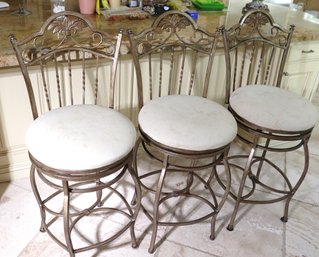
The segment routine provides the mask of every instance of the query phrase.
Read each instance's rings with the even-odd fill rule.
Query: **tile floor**
[[[158,240],[162,241],[154,254],[149,254],[147,250],[150,239],[150,223],[143,212],[139,214],[136,226],[136,233],[140,244],[138,249],[131,248],[129,231],[125,232],[119,239],[104,249],[94,250],[78,254],[77,256],[112,257],[135,257],[151,256],[162,257],[206,257],[210,256],[219,257],[254,257],[258,256],[271,257],[319,257],[319,122],[313,134],[309,145],[311,154],[309,172],[304,182],[292,201],[290,206],[289,219],[288,223],[283,223],[279,220],[283,211],[283,203],[279,203],[264,205],[242,205],[237,217],[239,221],[232,232],[225,229],[229,220],[234,203],[231,199],[227,200],[217,220],[217,237],[213,242],[209,238],[209,221],[202,222],[194,225],[175,228],[167,227],[159,227]],[[28,178],[13,181],[9,183],[0,183],[0,257],[56,257],[69,256],[66,252],[50,239],[46,233],[39,232],[39,223],[40,217],[37,205],[31,190]],[[84,225],[84,230],[89,234],[92,229],[99,231],[109,231],[116,230],[123,221],[116,216],[94,222],[88,219]],[[302,167],[302,160],[301,151],[295,153],[283,154],[277,158],[280,163],[284,164],[292,177],[298,172],[298,167]],[[205,212],[205,205],[188,203],[181,206],[172,203],[170,215],[166,218],[173,219],[176,208],[181,208],[175,214],[186,213],[190,216],[196,213]],[[314,100],[318,107],[319,113],[319,97],[317,93]],[[93,233],[93,238],[99,238],[101,233]],[[239,151],[238,147],[234,145],[232,151]],[[84,239],[78,239],[79,243]]]

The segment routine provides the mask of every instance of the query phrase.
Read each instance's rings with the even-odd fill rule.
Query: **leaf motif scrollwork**
[[[151,30],[146,32],[138,41],[137,45],[137,49],[140,54],[146,54],[160,48],[165,48],[165,46],[182,44],[191,46],[206,51],[210,50],[209,46],[210,47],[214,39],[204,32],[194,27],[194,24],[191,23],[189,19],[182,15],[178,14],[173,14],[166,17],[153,26]]]
[[[245,23],[251,26],[258,27],[259,27],[268,23],[270,23],[270,21],[268,17],[262,13],[255,13],[257,14],[249,15],[245,21]]]
[[[35,58],[42,56],[44,57],[48,52],[54,50],[63,52],[66,48],[71,47],[78,50],[82,49],[86,51],[93,50],[97,50],[101,52],[101,54],[106,54],[111,56],[114,54],[116,47],[112,41],[112,40],[106,38],[102,33],[92,30],[90,26],[84,20],[74,16],[59,16],[53,20],[43,29],[44,33],[36,36],[31,41],[26,43],[22,52],[22,55],[25,63],[30,63]]]
[[[48,30],[52,30],[52,33],[58,35],[58,37],[62,36],[63,37],[68,37],[78,32],[83,30],[83,28],[87,27],[87,25],[83,20],[77,19],[71,19],[67,16],[63,16],[65,17],[60,17],[56,19],[48,26]]]
[[[158,27],[169,32],[170,31],[173,33],[178,33],[176,32],[186,28],[187,26],[191,26],[191,24],[189,20],[182,16],[175,14],[174,14],[169,17],[165,19],[163,19],[159,22]]]
[[[229,38],[229,42],[230,46],[235,44],[239,41],[249,40],[255,38],[259,40],[261,38],[267,41],[271,41],[273,45],[284,46],[287,44],[287,38],[289,31],[285,31],[284,29],[277,25],[273,23],[270,17],[264,13],[257,12],[244,17],[241,24],[236,25],[230,29]]]

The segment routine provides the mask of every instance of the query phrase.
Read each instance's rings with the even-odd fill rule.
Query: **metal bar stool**
[[[46,233],[72,256],[80,252],[103,246],[117,238],[128,229],[130,230],[132,246],[138,247],[134,231],[135,222],[140,205],[140,186],[132,165],[133,148],[136,141],[136,128],[129,119],[114,109],[114,96],[117,64],[122,38],[122,31],[115,37],[96,30],[83,16],[72,12],[62,12],[52,16],[42,25],[41,30],[18,42],[13,34],[9,36],[14,49],[26,84],[34,120],[28,130],[26,136],[26,143],[31,162],[30,178],[33,191],[41,211],[41,231]],[[110,236],[93,242],[86,238],[87,232],[80,234],[88,243],[78,247],[74,246],[74,237],[83,223],[83,218],[103,215],[104,220],[111,212],[124,218],[122,227]],[[132,190],[135,194],[136,204],[135,209],[126,201],[127,196],[120,189],[121,182],[128,191],[126,174],[130,174],[133,183]],[[64,239],[59,237],[59,233],[50,228],[59,220],[63,222]],[[88,203],[81,198],[93,193],[93,200]],[[52,207],[53,202],[57,203],[60,199],[60,205],[58,209]],[[76,198],[80,198],[81,207],[73,203]],[[47,196],[44,184],[52,190]],[[107,200],[112,196],[113,202]],[[105,197],[104,192],[109,193]]]
[[[149,249],[150,253],[154,252],[158,226],[180,226],[193,224],[211,218],[211,239],[215,239],[215,226],[216,218],[226,199],[230,186],[230,177],[227,157],[230,144],[236,136],[237,130],[236,122],[228,110],[219,104],[207,98],[208,92],[215,86],[211,84],[210,78],[218,43],[221,38],[218,30],[214,35],[209,33],[197,25],[188,14],[177,11],[171,11],[163,14],[156,19],[151,27],[136,35],[132,31],[128,31],[133,59],[135,64],[140,112],[138,118],[140,137],[135,149],[135,164],[141,184],[145,191],[154,193],[153,203],[149,211],[143,202],[143,210],[152,222],[152,236]],[[193,217],[185,216],[173,221],[164,221],[160,211],[169,200],[180,198],[187,200],[196,199],[199,203],[207,205],[209,210],[204,214]],[[217,195],[212,186],[207,183],[205,177],[220,163],[224,164],[223,172],[227,189],[222,191],[221,195]],[[139,164],[138,151],[148,154],[149,159],[158,161],[160,169],[142,171]],[[176,176],[181,180],[180,185],[172,188],[167,186],[171,180],[171,175]],[[199,190],[196,185],[203,186]],[[153,178],[153,182],[147,182]]]
[[[301,184],[306,175],[309,164],[309,152],[307,144],[318,117],[315,107],[305,99],[280,87],[284,68],[293,32],[294,26],[287,30],[276,24],[267,9],[252,9],[245,12],[239,23],[225,31],[226,35],[225,48],[227,71],[226,81],[227,85],[227,92],[226,101],[229,101],[229,109],[236,119],[239,130],[237,137],[241,143],[248,147],[250,151],[248,155],[235,155],[229,157],[232,172],[242,172],[240,183],[237,191],[231,190],[230,195],[236,202],[228,229],[233,230],[236,217],[240,204],[244,203],[257,204],[267,204],[286,200],[282,221],[287,222],[289,203]],[[304,166],[296,183],[292,183],[289,172],[285,172],[284,168],[276,164],[269,153],[286,153],[300,148],[304,149]],[[263,189],[269,192],[267,197],[260,199],[255,198],[256,189]],[[281,185],[265,179],[270,176],[276,177]],[[246,160],[246,164],[242,166],[238,165],[238,159]]]

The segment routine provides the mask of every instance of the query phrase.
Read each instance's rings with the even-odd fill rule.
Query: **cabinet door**
[[[24,139],[27,128],[32,121],[31,111],[25,85],[21,73],[18,69],[13,68],[9,70],[0,70],[0,181],[7,181],[15,178],[28,176],[30,165],[27,150],[24,143]]]
[[[286,67],[286,71],[284,72],[283,81],[282,87],[294,92],[302,96],[311,101],[312,98],[318,87],[319,79],[319,71],[317,66],[319,61],[318,62],[294,63],[289,63]]]
[[[318,87],[319,79],[319,42],[316,41],[312,42],[306,42],[293,44],[290,51],[285,69],[282,83],[282,87],[292,91],[304,97],[309,100],[311,100]]]

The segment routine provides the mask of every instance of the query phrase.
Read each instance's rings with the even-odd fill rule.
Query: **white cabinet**
[[[311,100],[314,94],[318,87],[319,81],[319,41],[314,41],[312,42],[306,42],[292,43],[290,51],[288,57],[287,63],[284,71],[284,75],[282,83],[282,87],[297,93],[309,100]]]
[[[28,173],[30,165],[27,152],[24,143],[24,138],[26,130],[32,120],[31,110],[30,110],[27,93],[25,88],[24,83],[20,70],[15,68],[9,69],[1,69],[0,72],[0,181],[5,181],[19,177],[25,177]]]

